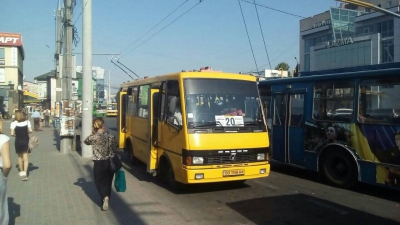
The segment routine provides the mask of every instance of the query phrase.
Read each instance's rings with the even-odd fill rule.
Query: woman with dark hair
[[[104,122],[102,118],[98,118],[93,121],[93,127],[92,134],[87,137],[83,142],[87,145],[92,145],[94,166],[93,169],[95,186],[102,200],[102,210],[108,210],[108,204],[111,193],[112,181],[113,181],[114,173],[110,167],[110,163],[109,158],[112,158],[116,149],[116,142],[115,137],[105,130]]]
[[[7,195],[6,193],[7,177],[11,169],[11,160],[9,144],[9,137],[3,134],[2,133],[2,122],[0,119],[0,224],[8,224],[9,222],[8,203]]]
[[[29,160],[28,159],[28,151],[29,135],[32,131],[31,124],[29,123],[31,122],[26,119],[26,115],[24,112],[18,111],[15,114],[15,120],[11,123],[10,127],[11,131],[11,135],[15,136],[15,149],[18,156],[19,174],[23,181],[27,181]]]

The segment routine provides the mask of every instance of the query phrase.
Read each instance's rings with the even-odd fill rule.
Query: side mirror
[[[179,133],[182,129],[182,125],[179,125],[175,124],[175,121],[179,121],[178,120],[176,116],[168,116],[167,121],[166,121],[169,128],[170,132],[176,133]],[[176,131],[174,132],[173,132],[170,128],[174,129]]]

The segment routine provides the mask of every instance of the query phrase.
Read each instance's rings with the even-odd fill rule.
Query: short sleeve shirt
[[[31,129],[31,126],[30,121],[27,120],[22,122],[14,121],[12,122],[10,126],[10,130],[11,128],[12,130],[16,128],[17,126],[19,127],[23,127],[27,125],[29,129],[30,127]]]

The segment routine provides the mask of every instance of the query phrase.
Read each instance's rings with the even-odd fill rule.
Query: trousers
[[[109,160],[93,160],[94,164],[93,170],[94,174],[94,180],[96,188],[102,200],[107,196],[110,198],[112,187],[112,183],[114,175],[114,173],[110,168],[110,164]]]
[[[1,169],[0,170],[0,224],[9,224],[9,220],[8,201],[6,191],[7,180],[6,176],[5,178]]]

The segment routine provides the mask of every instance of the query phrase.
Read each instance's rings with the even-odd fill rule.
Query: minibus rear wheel
[[[135,160],[137,160],[135,156],[134,155],[132,145],[130,141],[128,139],[126,142],[125,149],[124,149],[128,157],[129,162],[134,165],[135,165],[137,161]]]

